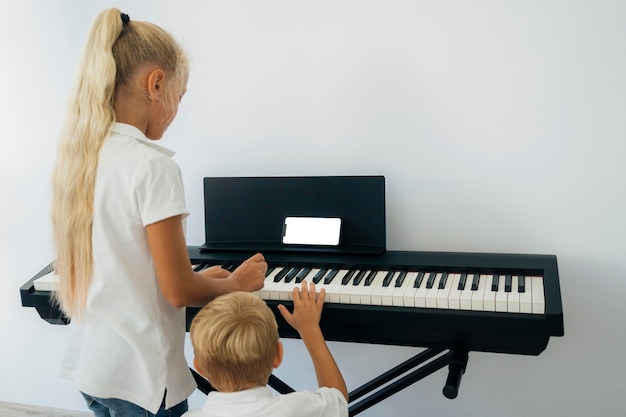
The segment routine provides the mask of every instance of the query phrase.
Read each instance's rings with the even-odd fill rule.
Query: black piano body
[[[538,275],[543,277],[545,300],[545,314],[527,314],[447,309],[326,303],[320,324],[327,339],[333,341],[440,348],[462,348],[469,351],[538,355],[545,349],[551,336],[562,336],[564,332],[561,296],[556,255],[550,255],[394,251],[387,251],[378,255],[345,254],[333,256],[315,253],[265,253],[269,265],[289,265],[318,267],[387,269],[417,271],[422,270],[461,273]],[[248,252],[207,252],[198,247],[189,247],[190,258],[193,264],[207,264],[214,265],[237,264],[249,256]],[[275,313],[281,337],[298,337],[296,332],[284,321],[277,308],[278,304],[290,305],[289,301],[266,300]],[[197,309],[188,308],[189,321],[197,313]]]
[[[554,255],[441,252],[387,251],[376,255],[354,254],[328,254],[312,252],[285,251],[264,253],[269,265],[325,266],[329,267],[391,269],[415,271],[426,270],[460,273],[539,275],[543,277],[545,300],[545,314],[529,314],[446,309],[325,303],[321,324],[326,340],[335,341],[391,345],[459,349],[487,352],[538,355],[546,348],[550,337],[564,335],[563,315],[557,261]],[[34,281],[50,271],[50,265],[43,269],[20,288],[22,305],[35,308],[43,319],[52,324],[65,324],[69,322],[54,303],[50,292],[34,290]],[[252,254],[246,251],[208,251],[196,246],[188,246],[191,264],[226,265],[237,265]],[[266,300],[276,315],[281,337],[298,338],[297,334],[284,320],[276,308],[279,303],[291,306],[289,301]],[[188,324],[197,312],[198,308],[187,308]]]

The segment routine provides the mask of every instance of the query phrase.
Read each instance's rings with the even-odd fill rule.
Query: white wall
[[[496,416],[617,416],[626,414],[624,392],[626,325],[625,191],[626,119],[626,2],[617,0],[471,1],[366,0],[298,1],[155,1],[127,0],[122,7],[133,19],[154,21],[173,32],[191,52],[193,71],[181,109],[163,144],[177,151],[176,159],[183,169],[189,209],[188,241],[197,245],[203,240],[202,176],[384,174],[387,180],[388,242],[389,249],[545,253],[558,255],[565,317],[565,338],[553,338],[539,357],[472,353],[458,399],[446,400],[441,393],[446,374],[442,370],[361,415]],[[11,0],[0,3],[1,100],[0,205],[0,400],[84,409],[81,398],[69,383],[55,377],[68,329],[41,321],[34,310],[20,307],[18,287],[52,259],[49,213],[49,183],[58,132],[75,63],[85,35],[98,11],[112,4],[104,1]],[[412,355],[419,349],[333,343],[332,347],[351,389]],[[313,388],[315,383],[304,349],[297,341],[287,341],[286,362],[277,374],[296,388]],[[203,396],[194,394],[191,404],[198,407]]]

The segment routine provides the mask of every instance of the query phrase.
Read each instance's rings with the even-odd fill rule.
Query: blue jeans
[[[186,400],[166,410],[163,404],[156,415],[130,402],[118,399],[110,398],[106,399],[94,397],[84,393],[82,394],[87,403],[89,409],[93,412],[95,417],[181,417],[188,409],[188,404]]]

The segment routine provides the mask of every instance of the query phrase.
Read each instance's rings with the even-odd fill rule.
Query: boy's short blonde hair
[[[271,310],[263,300],[253,294],[245,292],[233,292],[216,298],[205,306],[195,317],[190,327],[190,335],[198,368],[217,390],[227,392],[239,391],[253,387],[266,385],[267,380],[273,369],[273,363],[277,352],[279,338],[276,320]]]

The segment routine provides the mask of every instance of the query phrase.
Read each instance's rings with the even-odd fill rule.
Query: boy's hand
[[[283,317],[293,328],[297,330],[311,357],[317,378],[319,387],[329,387],[338,389],[343,395],[347,403],[349,396],[348,391],[342,375],[324,339],[319,323],[324,301],[325,291],[323,287],[316,300],[315,283],[308,284],[303,280],[300,291],[296,286],[293,290],[293,296],[294,310],[292,315],[285,306],[279,305],[278,307]]]
[[[322,287],[319,296],[316,300],[315,283],[308,284],[304,280],[301,285],[301,291],[295,286],[292,294],[293,296],[294,310],[291,314],[284,305],[279,305],[278,308],[284,318],[301,336],[309,330],[314,329],[319,329],[319,323],[323,307],[325,291]]]

